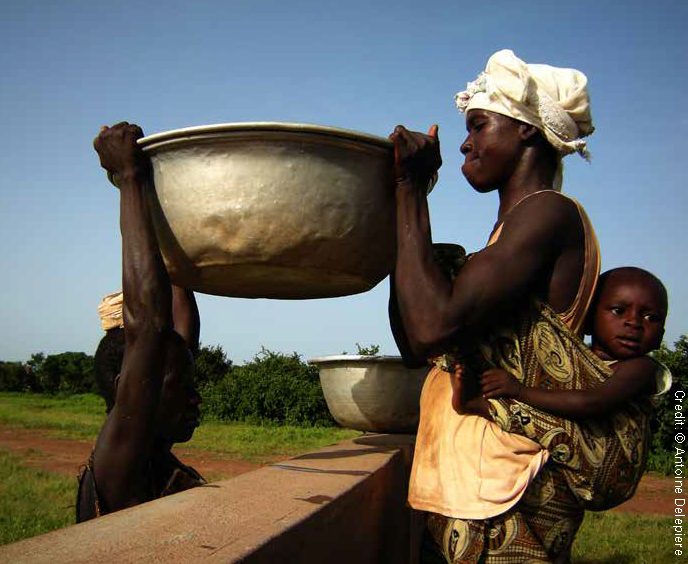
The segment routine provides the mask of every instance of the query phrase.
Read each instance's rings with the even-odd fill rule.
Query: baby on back
[[[504,370],[490,369],[481,375],[481,388],[485,398],[510,397],[542,410],[571,419],[605,416],[633,400],[664,394],[671,385],[671,375],[665,367],[647,355],[661,345],[668,306],[667,292],[661,281],[649,272],[635,267],[621,267],[606,272],[600,276],[595,296],[588,315],[586,328],[592,339],[591,350],[611,367],[613,375],[595,388],[580,390],[550,390],[524,386]]]

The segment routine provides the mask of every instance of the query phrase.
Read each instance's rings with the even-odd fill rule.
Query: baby
[[[489,399],[503,397],[513,398],[538,409],[571,419],[590,418],[609,414],[627,403],[644,397],[660,395],[667,392],[671,385],[671,375],[665,367],[647,355],[661,345],[668,306],[667,292],[661,281],[649,272],[635,267],[623,267],[608,271],[600,276],[595,297],[588,313],[586,332],[592,336],[591,350],[612,368],[613,375],[597,387],[585,390],[558,391],[524,386],[504,370],[491,368],[481,375],[481,386],[484,397]]]

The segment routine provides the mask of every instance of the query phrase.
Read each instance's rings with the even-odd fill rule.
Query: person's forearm
[[[594,390],[555,391],[529,387],[522,387],[517,398],[521,402],[556,415],[573,419],[602,416],[607,413],[612,406],[602,400]]]
[[[125,331],[132,336],[143,330],[151,330],[160,333],[172,329],[171,289],[168,275],[161,256],[151,220],[146,191],[152,189],[151,181],[147,173],[139,171],[132,171],[120,177],[120,225],[122,237],[122,255]]]
[[[183,337],[191,351],[195,354],[198,351],[200,331],[200,318],[194,292],[191,290],[172,285],[172,306],[174,327],[175,331]]]
[[[451,296],[451,283],[442,273],[439,267],[435,262],[432,248],[429,213],[426,196],[408,180],[398,182],[396,189],[397,207],[397,262],[393,275],[399,315],[404,327],[409,348],[416,357],[425,357],[436,342],[438,333],[443,333],[442,321],[446,316],[448,302]]]
[[[495,292],[491,293],[485,290],[496,277],[498,261],[491,257],[488,251],[481,252],[477,261],[472,261],[463,266],[453,282],[444,274],[435,259],[432,247],[428,205],[426,196],[408,181],[397,184],[397,258],[394,276],[399,311],[409,346],[414,355],[424,357],[444,351],[448,342],[462,342],[467,346],[483,327],[491,321],[494,313],[504,307],[503,300]]]
[[[426,363],[426,359],[422,357],[418,357],[414,355],[409,344],[400,314],[397,299],[393,272],[390,276],[390,295],[388,307],[388,312],[392,334],[403,361],[406,366],[411,368],[420,367]]]

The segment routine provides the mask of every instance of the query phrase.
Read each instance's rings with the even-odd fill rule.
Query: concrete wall
[[[131,561],[167,562],[189,561],[267,563],[283,562],[296,563],[416,563],[421,525],[419,516],[405,505],[414,436],[402,435],[365,435],[360,437],[223,481],[188,491],[0,548],[0,562],[58,562]]]

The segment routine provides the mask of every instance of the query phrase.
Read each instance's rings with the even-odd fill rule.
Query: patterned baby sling
[[[559,466],[569,486],[584,508],[597,511],[612,508],[633,496],[645,468],[650,441],[651,402],[648,398],[631,402],[607,416],[573,421],[547,413],[513,399],[490,399],[489,404],[494,421],[505,431],[526,436],[548,450],[552,461]],[[478,347],[479,353],[471,359],[465,358],[468,367],[473,366],[481,370],[491,366],[502,368],[526,386],[554,390],[580,390],[597,386],[611,376],[612,370],[581,341],[548,305],[534,302],[526,313],[514,317],[517,321],[493,332]]]

